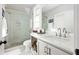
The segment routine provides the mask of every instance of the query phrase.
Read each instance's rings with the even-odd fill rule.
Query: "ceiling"
[[[43,4],[43,12],[46,12],[58,6],[60,4]]]
[[[36,5],[34,4],[7,4],[6,7],[7,8],[13,9],[17,10],[24,11],[28,10],[34,7]]]
[[[32,9],[35,5],[36,4],[8,4],[7,3],[6,8],[9,8],[22,11],[28,11]],[[46,12],[50,10],[51,9],[56,8],[54,7],[58,6],[58,4],[41,4],[41,5],[43,8],[43,12]]]

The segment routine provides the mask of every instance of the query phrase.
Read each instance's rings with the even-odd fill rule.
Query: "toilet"
[[[31,40],[27,40],[23,42],[23,46],[25,47],[25,53],[29,55],[32,55],[31,48]]]

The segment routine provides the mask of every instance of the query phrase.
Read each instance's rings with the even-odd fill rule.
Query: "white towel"
[[[4,17],[2,21],[2,37],[8,36],[7,35],[7,23],[5,17]]]

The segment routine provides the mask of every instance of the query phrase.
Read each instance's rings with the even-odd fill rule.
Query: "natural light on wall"
[[[33,21],[33,30],[37,30],[42,28],[42,7],[41,9],[40,5],[38,5],[34,8],[33,12],[34,16]]]
[[[40,20],[38,15],[34,20],[34,27],[33,28],[35,29],[39,29],[41,27],[40,24]]]
[[[2,37],[5,37],[7,34],[7,25],[5,17],[4,16],[2,23]]]

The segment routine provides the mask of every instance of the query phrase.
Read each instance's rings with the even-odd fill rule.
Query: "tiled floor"
[[[26,53],[25,47],[23,45],[19,45],[21,46],[17,46],[6,50],[5,51],[4,55],[32,55],[31,51],[27,51]]]

